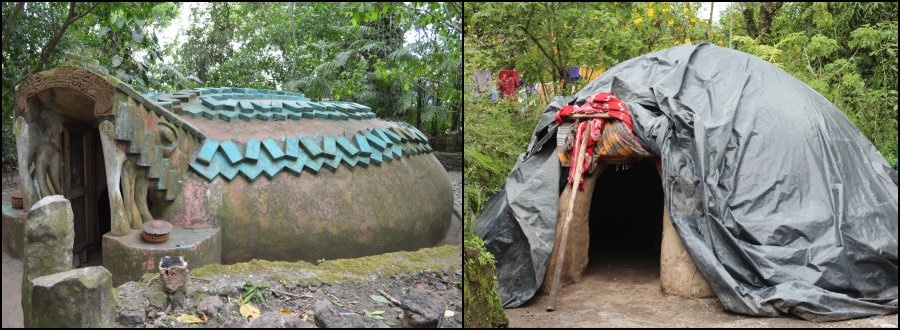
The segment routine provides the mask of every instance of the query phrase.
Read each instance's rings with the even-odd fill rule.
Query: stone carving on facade
[[[94,100],[94,115],[98,117],[112,115],[112,107],[114,95],[114,87],[102,77],[87,70],[74,67],[65,66],[51,71],[35,74],[28,78],[19,85],[21,89],[17,91],[16,100],[16,110],[21,113],[27,112],[27,100],[38,93],[51,88],[68,88],[77,90]]]

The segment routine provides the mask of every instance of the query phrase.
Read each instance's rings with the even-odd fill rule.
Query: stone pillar
[[[32,138],[30,133],[29,126],[24,116],[19,115],[16,119],[14,127],[14,131],[16,139],[16,147],[18,161],[19,183],[19,188],[22,193],[24,209],[29,209],[37,199],[37,194],[34,188],[29,170],[32,151]]]
[[[591,173],[585,174],[584,181],[581,185],[584,189],[577,192],[572,210],[573,214],[570,222],[564,261],[560,277],[560,288],[570,284],[580,282],[589,260],[590,230],[589,226],[590,218],[590,211],[593,193],[596,182],[603,169],[599,167]],[[558,258],[558,253],[562,239],[562,234],[565,220],[570,210],[569,204],[573,191],[573,185],[567,185],[560,196],[558,216],[556,227],[555,239],[548,266],[541,289],[542,292],[550,293],[554,274]],[[602,187],[599,189],[609,189],[609,187]],[[568,175],[565,171],[560,175]]]
[[[30,327],[66,328],[70,327],[85,328],[110,328],[114,326],[115,316],[115,304],[112,289],[112,278],[110,272],[101,266],[93,266],[39,277],[32,280],[32,315],[36,316],[30,322]]]
[[[110,236],[120,237],[131,233],[130,228],[129,218],[126,217],[123,198],[120,192],[120,183],[122,170],[125,160],[125,152],[119,148],[115,140],[115,126],[110,120],[105,120],[100,123],[99,128],[107,178],[107,189],[110,202],[111,229]]]
[[[35,278],[73,269],[72,251],[74,242],[74,217],[71,207],[70,202],[61,195],[53,195],[41,199],[31,207],[26,220],[25,229],[23,264],[22,302],[24,322],[25,327],[31,327],[31,283]]]
[[[704,298],[715,297],[714,293],[686,250],[681,239],[670,218],[668,203],[664,202],[663,229],[663,235],[661,244],[660,267],[660,276],[661,288],[663,293],[692,298]]]

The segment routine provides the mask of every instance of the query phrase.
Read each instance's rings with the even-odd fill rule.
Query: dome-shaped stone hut
[[[20,185],[24,207],[21,211],[4,206],[4,220],[23,222],[29,207],[43,196],[61,194],[71,201],[75,217],[75,253],[100,245],[103,253],[103,265],[113,273],[116,284],[153,271],[163,255],[184,255],[195,267],[209,263],[234,263],[256,258],[288,261],[345,258],[432,246],[442,239],[450,224],[453,195],[449,177],[432,153],[426,137],[412,126],[378,119],[368,106],[350,102],[312,101],[300,93],[246,88],[200,88],[169,94],[139,94],[118,79],[86,67],[63,66],[33,75],[17,86],[15,127]],[[141,240],[142,223],[160,218],[175,225],[168,240],[157,245]]]

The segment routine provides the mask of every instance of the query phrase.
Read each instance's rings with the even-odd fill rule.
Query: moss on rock
[[[397,252],[351,259],[328,260],[316,265],[303,261],[292,262],[259,260],[255,259],[247,262],[230,265],[213,264],[207,265],[191,270],[191,276],[196,277],[210,279],[221,276],[236,276],[259,275],[267,276],[275,280],[303,285],[309,285],[342,281],[357,281],[364,280],[370,275],[388,276],[392,275],[411,274],[427,270],[440,270],[448,266],[457,268],[461,264],[460,253],[460,246],[449,245],[440,247],[426,248],[411,252]]]
[[[483,241],[475,235],[467,235],[465,243],[463,282],[464,282],[463,292],[464,302],[463,323],[465,327],[476,327],[480,328],[505,326],[509,323],[508,318],[502,307],[497,291],[497,281],[495,275],[495,262],[492,255],[484,249]]]

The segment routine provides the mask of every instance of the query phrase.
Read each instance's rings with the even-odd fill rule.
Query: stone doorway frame
[[[15,103],[15,130],[19,177],[24,209],[29,210],[40,198],[40,194],[32,183],[31,166],[58,166],[62,172],[62,160],[70,150],[63,150],[62,139],[64,122],[77,125],[86,125],[91,127],[85,134],[91,136],[94,129],[99,129],[100,145],[90,146],[94,148],[101,148],[103,165],[106,175],[106,189],[109,196],[109,201],[111,234],[121,236],[129,231],[124,213],[124,205],[120,189],[121,171],[126,153],[118,147],[114,139],[116,114],[113,107],[117,100],[116,85],[101,75],[83,68],[70,66],[62,66],[54,69],[37,73],[24,80],[17,88]],[[46,104],[41,109],[36,108],[48,93],[74,95],[93,102],[93,109],[82,108],[81,112],[64,113],[71,108],[56,104],[57,110],[48,109]],[[41,145],[47,143],[57,143],[57,149],[59,164],[38,164],[35,152]],[[86,202],[86,208],[93,208],[96,200]],[[59,136],[55,139],[47,133],[59,131]],[[104,190],[99,187],[92,187],[97,195]],[[84,157],[97,162],[92,153]],[[55,121],[50,129],[45,121]],[[56,181],[64,177],[68,180],[68,175],[58,175]],[[89,142],[96,143],[92,137],[88,137]],[[57,182],[57,187],[62,187],[62,182]],[[63,120],[66,115],[73,118]],[[59,117],[52,120],[48,117]],[[99,196],[92,196],[95,200]]]

